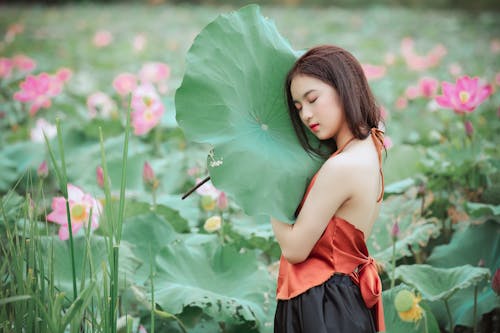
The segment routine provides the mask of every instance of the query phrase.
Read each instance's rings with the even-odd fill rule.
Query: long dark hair
[[[327,147],[316,147],[311,144],[292,97],[290,89],[291,83],[294,77],[301,74],[311,76],[320,80],[333,87],[338,92],[349,128],[354,136],[359,139],[364,139],[369,135],[371,127],[377,128],[381,119],[380,110],[372,93],[360,63],[351,53],[339,47],[331,45],[323,45],[312,48],[298,59],[288,73],[285,82],[285,91],[288,110],[294,129],[303,148],[308,152],[321,157],[327,157],[337,149],[335,141],[331,139],[322,141],[321,145]]]

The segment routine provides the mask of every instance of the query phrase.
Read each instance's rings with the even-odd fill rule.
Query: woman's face
[[[344,111],[338,93],[333,87],[318,79],[310,76],[300,74],[294,77],[291,82],[290,90],[295,106],[299,113],[300,118],[304,124],[318,139],[323,140],[335,138],[343,126],[347,126],[344,115]]]

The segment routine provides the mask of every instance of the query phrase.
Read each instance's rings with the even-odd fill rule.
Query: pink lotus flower
[[[88,194],[84,193],[81,189],[74,185],[68,183],[68,196],[70,216],[71,216],[72,230],[73,235],[77,234],[82,227],[87,227],[90,219],[91,231],[97,228],[99,224],[99,218],[102,211],[102,206],[98,201]],[[52,211],[47,216],[47,220],[61,225],[59,232],[59,238],[66,241],[69,237],[69,230],[65,198],[63,197],[54,197],[52,203]]]
[[[455,113],[460,114],[469,113],[475,110],[475,108],[481,104],[492,92],[492,87],[488,84],[481,85],[478,77],[472,78],[465,76],[457,79],[455,84],[444,82],[442,84],[443,95],[435,97],[435,100],[441,107],[453,109]]]
[[[462,72],[462,67],[457,63],[453,63],[449,65],[448,70],[451,75],[455,76],[455,77],[460,75]]]
[[[218,198],[221,193],[221,191],[215,188],[211,181],[208,181],[196,189],[196,193],[197,193],[201,196],[208,196],[215,200]],[[196,184],[199,184],[202,180],[203,179],[197,178],[196,180]]]
[[[90,119],[94,118],[98,115],[104,118],[109,118],[117,114],[117,108],[116,104],[109,96],[102,92],[96,92],[87,97],[87,110],[88,108]]]
[[[380,106],[380,114],[382,119],[385,120],[386,120],[388,116],[388,112],[386,108],[384,106]]]
[[[15,68],[16,68],[20,71],[25,73],[30,72],[36,68],[36,63],[34,60],[27,56],[21,54],[13,57],[12,60]]]
[[[396,57],[393,53],[389,52],[390,53],[386,53],[386,55],[384,57],[384,61],[386,65],[393,65],[396,61]]]
[[[51,106],[51,98],[54,97],[60,93],[62,89],[62,83],[54,77],[46,73],[42,73],[36,76],[30,75],[20,84],[21,90],[14,94],[14,99],[18,101],[30,104],[29,112],[31,116],[34,116],[40,108],[47,108]]]
[[[392,148],[393,144],[393,143],[392,139],[388,136],[384,136],[383,144],[386,149],[388,149]]]
[[[168,79],[170,75],[170,69],[168,65],[163,63],[155,62],[150,62],[152,63],[147,63],[143,65],[139,73],[139,77],[142,83],[159,83]]]
[[[500,53],[500,39],[496,38],[495,38],[490,41],[490,49],[493,54],[497,54]]]
[[[143,34],[136,34],[134,37],[133,44],[133,48],[135,52],[142,52],[144,49],[146,45],[147,41],[146,36]]]
[[[407,107],[408,105],[408,100],[404,97],[400,97],[396,100],[395,104],[395,108],[399,110],[401,110]]]
[[[131,106],[133,110],[131,113],[131,120],[135,135],[142,135],[147,133],[159,123],[164,112],[164,106],[155,89],[152,85],[142,85],[136,88],[132,94]]]
[[[127,95],[133,91],[137,86],[137,78],[134,74],[128,73],[120,73],[113,81],[113,86],[119,95],[123,96]]]
[[[428,54],[422,56],[418,54],[414,51],[414,43],[413,39],[407,37],[402,40],[401,45],[401,52],[409,69],[416,71],[422,71],[435,66],[439,64],[440,60],[446,55],[447,51],[443,45],[439,44],[434,47]]]
[[[4,40],[8,43],[13,42],[16,36],[24,31],[24,25],[21,23],[13,23],[15,24],[11,24],[7,29],[7,31],[4,37]]]
[[[8,78],[11,76],[12,70],[14,65],[12,60],[8,58],[0,58],[0,79],[4,78]]]
[[[425,77],[420,79],[417,86],[412,86],[408,87],[405,94],[408,99],[414,99],[420,97],[430,98],[434,97],[437,91],[439,83],[437,80],[431,77]]]
[[[368,81],[372,80],[379,79],[385,76],[386,72],[386,68],[383,66],[379,66],[368,64],[362,64],[362,67],[366,77]]]
[[[113,38],[112,34],[108,31],[104,30],[99,30],[101,31],[96,32],[93,38],[93,45],[99,48],[105,47],[107,46],[112,42]]]
[[[30,132],[30,137],[31,141],[36,142],[43,143],[45,142],[44,135],[43,136],[44,132],[48,139],[50,139],[57,135],[57,129],[55,125],[53,125],[42,118],[38,118],[36,122],[35,126]]]
[[[73,74],[72,70],[68,68],[61,68],[56,72],[55,76],[61,83],[65,83],[70,80]]]
[[[196,193],[202,197],[202,207],[204,204],[208,204],[211,206],[209,210],[215,209],[215,204],[221,210],[225,210],[228,206],[228,200],[227,196],[224,192],[219,190],[213,185],[211,181],[207,181],[201,186],[196,189]],[[196,184],[198,184],[203,180],[200,178],[196,178]]]

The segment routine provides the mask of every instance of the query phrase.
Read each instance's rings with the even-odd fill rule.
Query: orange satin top
[[[374,260],[369,255],[363,232],[347,221],[337,216],[333,216],[321,237],[314,246],[306,260],[297,264],[291,264],[281,255],[277,287],[277,299],[285,300],[290,299],[303,293],[309,289],[325,282],[335,273],[342,273],[350,276],[354,283],[359,285],[363,300],[372,313],[377,331],[385,331],[384,317],[382,299],[382,284]],[[372,128],[371,135],[378,150],[380,163],[383,138],[382,132]],[[316,179],[316,174],[310,183],[299,208],[301,207]],[[378,201],[382,200],[383,192],[383,181],[382,183],[382,191]],[[338,154],[343,149],[338,149],[332,157]]]

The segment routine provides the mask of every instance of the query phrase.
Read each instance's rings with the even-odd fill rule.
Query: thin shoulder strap
[[[379,171],[381,176],[382,184],[381,192],[376,202],[380,202],[382,200],[384,193],[384,177],[382,169],[382,151],[384,148],[384,136],[383,138],[384,132],[376,128],[372,128],[371,131],[371,136],[376,147],[378,156],[379,164]]]

